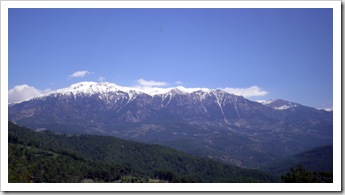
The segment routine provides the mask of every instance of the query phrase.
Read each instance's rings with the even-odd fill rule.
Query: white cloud
[[[259,96],[264,96],[268,94],[268,92],[263,90],[256,86],[252,86],[248,88],[227,88],[221,89],[229,93],[242,96],[248,98],[248,97]]]
[[[137,85],[138,83],[139,87],[151,88],[152,87],[160,87],[168,85],[166,84],[168,83],[164,82],[149,80],[145,80],[141,78],[142,79],[137,80]]]
[[[48,93],[53,90],[49,89],[41,90],[39,90],[34,87],[24,84],[22,85],[18,85],[14,87],[8,91],[8,99],[9,103],[11,103],[23,101],[39,95]]]
[[[101,76],[98,78],[99,82],[102,82],[106,80],[106,78]]]
[[[176,81],[175,84],[180,85],[182,84],[182,81]]]
[[[88,75],[92,74],[92,72],[86,71],[77,71],[73,73],[74,74],[69,75],[69,78],[77,78],[84,77]]]

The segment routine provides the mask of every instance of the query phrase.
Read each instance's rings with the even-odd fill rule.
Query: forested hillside
[[[46,131],[36,132],[27,128],[21,127],[9,122],[9,182],[280,182],[279,177],[272,176],[260,171],[248,169],[243,169],[207,159],[191,156],[163,146],[139,143],[106,136],[57,134],[51,131]]]
[[[263,170],[268,171],[273,174],[277,175],[281,175],[285,174],[290,171],[291,168],[295,168],[299,165],[303,166],[306,169],[313,172],[333,172],[333,148],[332,144],[327,146],[319,147],[284,159],[281,161],[277,162],[265,167],[263,167]]]
[[[311,182],[320,183],[329,183],[333,182],[333,146],[331,145],[321,147],[308,151],[283,159],[283,160],[262,168],[265,171],[277,176],[282,175],[282,182],[295,183],[313,183]]]

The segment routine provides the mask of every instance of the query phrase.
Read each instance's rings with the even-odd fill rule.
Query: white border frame
[[[12,1],[2,1],[1,5],[1,103],[1,191],[176,191],[279,191],[341,191],[341,116],[341,107],[342,109],[341,97],[341,1],[97,1]],[[218,183],[214,184],[206,183],[189,184],[183,183],[159,183],[137,184],[119,183],[113,184],[99,183],[85,184],[81,183],[73,184],[49,183],[49,184],[8,183],[8,125],[8,22],[8,8],[333,8],[333,116],[333,165],[334,169],[333,174],[333,183],[319,184],[288,184],[280,183],[276,184],[264,183],[255,183],[251,184],[245,183]]]

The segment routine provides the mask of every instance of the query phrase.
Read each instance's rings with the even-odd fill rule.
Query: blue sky
[[[253,93],[247,97],[252,100],[279,98],[318,108],[332,108],[333,72],[333,38],[332,9],[9,9],[9,24],[8,28],[9,42],[9,88],[20,94],[22,88],[29,87],[38,93],[62,88],[81,81],[107,81],[123,86],[134,86],[151,82],[152,86],[171,87],[181,85],[185,87],[230,88],[236,91],[246,90]]]

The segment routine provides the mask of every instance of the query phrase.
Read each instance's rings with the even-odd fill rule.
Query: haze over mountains
[[[241,96],[237,96],[220,89],[192,88],[177,87],[173,88],[135,88],[123,87],[110,83],[81,82],[26,101],[9,105],[9,120],[15,123],[38,130],[49,129],[64,133],[109,135],[143,142],[161,144],[192,154],[202,156],[232,164],[245,167],[260,167],[282,159],[317,147],[333,144],[333,113],[278,99],[259,103],[251,101]]]

